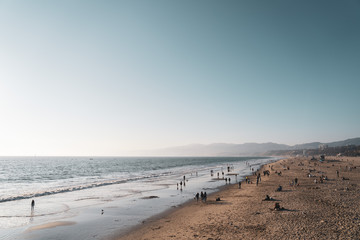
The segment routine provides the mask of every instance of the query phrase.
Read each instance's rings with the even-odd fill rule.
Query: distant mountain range
[[[314,149],[318,148],[321,144],[326,145],[329,147],[335,147],[351,145],[360,145],[360,138],[354,138],[345,140],[334,142],[327,143],[315,142],[308,143],[291,146],[283,144],[271,143],[250,143],[238,144],[216,143],[206,145],[202,144],[193,144],[189,145],[166,148],[154,150],[144,151],[138,152],[142,155],[153,156],[249,156],[260,155],[269,151],[284,150]]]

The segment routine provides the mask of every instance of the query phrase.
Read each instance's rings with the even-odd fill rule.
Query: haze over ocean
[[[0,1],[0,109],[1,113],[0,136],[0,155],[23,156],[43,155],[58,156],[120,156],[138,150],[159,148],[196,143],[207,144],[216,142],[233,143],[258,142],[273,142],[291,145],[314,141],[329,142],[360,136],[359,120],[360,58],[360,3],[356,1],[169,1],[162,0],[150,1],[23,1]]]

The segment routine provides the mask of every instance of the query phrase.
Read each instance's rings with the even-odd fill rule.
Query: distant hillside
[[[315,149],[319,147],[319,145],[323,144],[328,146],[329,147],[337,147],[344,146],[353,145],[357,146],[360,145],[360,138],[351,138],[353,139],[349,139],[341,141],[326,143],[315,142],[311,143],[307,143],[303,144],[295,145],[292,147],[289,148],[291,149]]]
[[[333,147],[353,145],[357,146],[360,145],[360,138],[354,138],[341,141],[326,143],[316,142],[300,144],[292,146],[287,145],[283,144],[271,143],[252,143],[238,144],[216,143],[206,145],[202,144],[193,144],[189,145],[166,148],[154,150],[145,151],[137,152],[141,155],[154,156],[247,156],[262,155],[271,151],[288,150],[316,149],[323,144],[329,147]]]
[[[356,146],[360,145],[360,138],[351,138],[353,139],[349,139],[342,141],[333,142],[329,143],[325,143],[330,147],[336,147],[343,146],[354,145]]]
[[[319,145],[323,144],[320,142],[311,142],[313,143],[308,143],[295,145],[291,147],[288,148],[291,149],[296,150],[299,149],[314,149],[319,147]]]
[[[266,156],[296,156],[306,154],[304,155],[311,156],[325,155],[328,156],[339,156],[337,155],[346,156],[360,156],[360,145],[346,145],[348,146],[343,146],[329,147],[320,149],[320,148],[313,149],[303,150],[275,150],[267,152],[262,155]]]

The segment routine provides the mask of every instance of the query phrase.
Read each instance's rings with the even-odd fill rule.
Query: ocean
[[[217,172],[222,179],[222,173],[234,183],[242,180],[244,176],[251,174],[253,167],[256,171],[260,166],[276,159],[265,157],[0,157],[0,239],[33,239],[102,239],[111,232],[129,228],[140,223],[150,217],[170,208],[178,206],[192,199],[196,193],[202,191],[213,192],[225,185],[225,180],[217,180]],[[45,230],[29,231],[33,227],[56,221],[70,221],[75,224],[66,227],[69,231],[59,231],[46,228]],[[30,202],[35,200],[35,207],[31,211]],[[185,187],[179,184],[183,179],[185,175]],[[229,175],[228,170],[239,175]],[[214,175],[209,175],[212,170]]]

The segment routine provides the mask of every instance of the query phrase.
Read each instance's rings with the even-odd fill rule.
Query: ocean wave
[[[105,186],[125,183],[133,181],[145,180],[146,179],[152,178],[156,178],[170,174],[171,174],[171,172],[167,172],[165,173],[157,174],[153,174],[145,176],[141,176],[124,179],[116,180],[106,180],[98,182],[91,183],[80,185],[74,186],[64,187],[53,189],[49,189],[39,192],[23,194],[23,195],[12,196],[3,198],[0,198],[0,203],[27,199],[45,196],[58,194],[62,193],[78,191]]]

